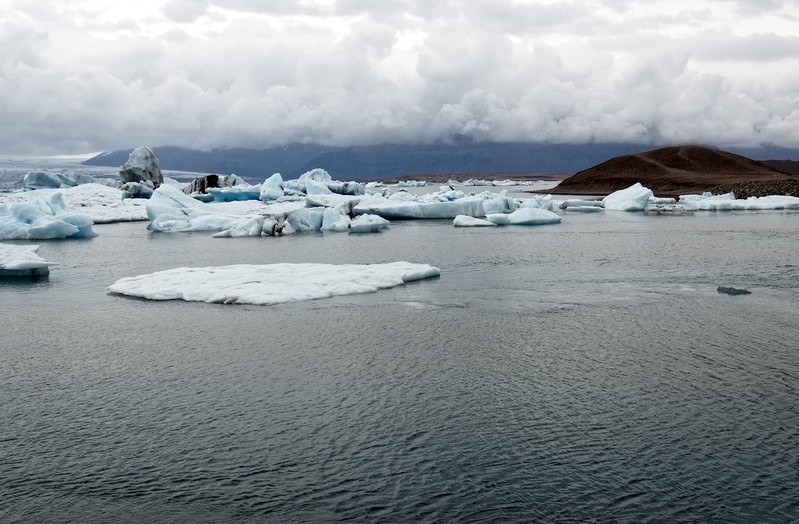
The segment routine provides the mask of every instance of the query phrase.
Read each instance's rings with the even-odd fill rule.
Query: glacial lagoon
[[[41,256],[55,264],[48,279],[0,282],[2,331],[0,520],[11,522],[359,522],[658,521],[782,521],[799,519],[799,352],[799,211],[695,212],[677,216],[605,211],[591,214],[564,212],[561,224],[535,227],[453,228],[451,220],[394,221],[389,229],[376,234],[302,233],[281,237],[212,238],[210,233],[153,233],[142,222],[94,225],[95,238],[36,242]],[[148,301],[109,294],[107,287],[121,278],[178,267],[311,262],[337,265],[402,261],[435,265],[442,275],[374,293],[271,306]],[[748,295],[721,294],[718,287],[750,290]]]

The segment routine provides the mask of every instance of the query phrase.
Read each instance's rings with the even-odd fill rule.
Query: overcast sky
[[[437,0],[139,0],[132,2],[85,0],[0,0],[0,152],[15,154],[67,154],[146,145],[177,145],[204,149],[222,146],[263,146],[302,141],[341,145],[383,142],[430,142],[464,132],[479,140],[547,142],[630,141],[653,145],[696,142],[726,146],[771,143],[799,148],[799,11],[796,0]]]

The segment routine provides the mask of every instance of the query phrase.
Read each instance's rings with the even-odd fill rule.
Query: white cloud
[[[568,2],[517,0],[422,1],[310,0],[271,3],[252,0],[148,0],[112,7],[98,0],[63,3],[47,0],[20,3],[0,0],[0,98],[0,151],[11,153],[63,153],[150,144],[198,147],[259,146],[296,141],[355,144],[389,141],[429,141],[464,132],[484,140],[692,142],[737,145],[771,142],[799,147],[796,125],[799,116],[799,27],[786,2],[733,0],[614,1],[608,0],[575,0]]]

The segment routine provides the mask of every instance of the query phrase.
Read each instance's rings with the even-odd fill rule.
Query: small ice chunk
[[[555,213],[544,209],[523,207],[509,214],[490,214],[486,216],[486,220],[499,225],[543,225],[559,223],[561,221],[561,217]]]
[[[381,231],[381,230],[389,227],[390,223],[388,220],[373,214],[362,214],[353,219],[350,225],[350,233],[372,233]]]
[[[493,226],[497,226],[497,224],[493,222],[479,218],[463,215],[457,215],[453,221],[453,226],[458,227],[478,227]]]
[[[38,245],[13,245],[0,243],[0,277],[39,276],[44,276],[49,274],[49,266],[53,264],[45,260],[37,254]]]

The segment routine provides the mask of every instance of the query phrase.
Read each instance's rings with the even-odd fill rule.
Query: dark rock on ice
[[[744,289],[740,289],[731,287],[717,286],[717,292],[721,294],[734,295],[747,295],[751,294],[751,291]]]

